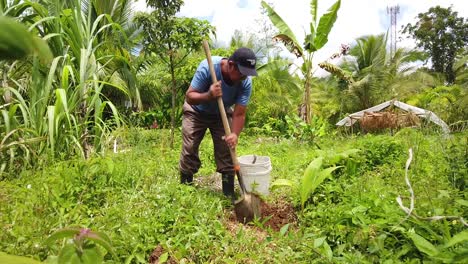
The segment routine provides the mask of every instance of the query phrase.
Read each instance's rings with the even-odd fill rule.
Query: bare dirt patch
[[[293,206],[290,202],[284,201],[285,199],[277,198],[280,200],[266,202],[262,200],[261,206],[261,210],[262,214],[261,218],[261,222],[266,221],[263,225],[266,228],[270,228],[275,231],[279,231],[285,224],[290,224],[290,227],[294,227],[297,223],[297,216]],[[221,183],[221,176],[216,173],[200,177],[196,177],[194,180],[196,185],[204,187],[216,192],[222,192]],[[234,212],[229,212],[228,218],[230,222],[226,224],[228,229],[232,230],[238,223],[235,216]],[[236,191],[239,192],[238,187],[236,184]]]
[[[161,245],[158,245],[153,251],[149,259],[149,264],[156,264],[160,263],[161,257],[165,252],[165,251]],[[170,264],[174,264],[178,263],[174,258],[170,257],[164,262]]]
[[[264,229],[268,229],[269,228],[274,231],[280,231],[281,228],[287,224],[290,224],[290,227],[295,227],[297,224],[297,216],[293,206],[290,202],[278,201],[268,203],[262,200],[261,205],[261,217],[260,221]],[[236,230],[235,226],[240,224],[237,220],[234,212],[229,212],[228,219],[227,227],[231,232]],[[250,222],[246,226],[253,226]]]
[[[289,224],[292,226],[296,226],[297,222],[297,216],[293,207],[291,203],[281,201],[277,201],[279,202],[269,204],[265,202],[262,202],[261,207],[262,219],[268,219],[264,224],[265,227],[268,227],[275,231],[279,231],[284,225]]]

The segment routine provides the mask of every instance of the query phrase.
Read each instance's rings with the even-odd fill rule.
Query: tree
[[[423,59],[421,52],[407,50],[399,48],[391,55],[386,48],[387,44],[387,37],[383,34],[380,35],[372,35],[360,37],[356,41],[356,45],[352,46],[349,52],[349,56],[345,56],[338,67],[327,61],[318,64],[320,67],[329,72],[338,79],[338,92],[331,98],[340,99],[341,110],[347,113],[358,111],[390,99],[403,96],[407,96],[409,92],[413,92],[422,86],[427,87],[421,79],[428,76],[416,75],[408,75],[413,69],[412,62],[419,61]],[[340,54],[345,55],[342,48],[341,52],[333,54],[329,60],[340,56]]]
[[[249,113],[249,126],[263,126],[269,118],[280,120],[284,120],[284,117],[297,111],[297,106],[300,102],[301,88],[302,83],[296,75],[291,75],[288,70],[291,62],[278,56],[269,59],[268,63],[262,65],[257,69],[260,75],[256,79],[254,83],[254,88],[252,92],[252,98],[256,98],[252,102]],[[270,102],[282,102],[274,105]]]
[[[455,74],[453,70],[454,61],[458,52],[468,44],[468,25],[466,19],[462,17],[458,17],[458,12],[452,11],[451,7],[447,8],[437,6],[430,8],[428,12],[418,14],[418,21],[414,24],[407,24],[403,29],[403,33],[407,33],[416,40],[417,47],[422,48],[425,52],[429,53],[432,63],[432,70],[444,74],[448,83],[451,84],[455,82]]]
[[[317,18],[318,0],[312,0],[310,4],[312,20],[310,23],[310,33],[305,36],[304,47],[299,44],[296,37],[290,28],[276,12],[273,8],[268,5],[265,1],[261,2],[262,6],[266,9],[268,16],[272,22],[279,31],[274,38],[285,45],[287,49],[299,58],[299,57],[303,58],[303,63],[301,68],[304,79],[304,98],[305,114],[304,118],[307,123],[310,123],[311,117],[311,109],[310,96],[311,82],[313,73],[312,60],[314,53],[324,46],[328,41],[328,36],[337,18],[337,13],[341,4],[341,0],[336,1],[320,19],[317,25]]]
[[[171,121],[171,136],[170,145],[173,146],[174,138],[177,86],[175,73],[177,68],[181,66],[187,56],[191,52],[200,48],[202,40],[207,38],[212,33],[214,33],[214,28],[206,21],[192,18],[176,17],[175,14],[179,11],[184,0],[167,0],[163,1],[155,0],[147,0],[147,4],[155,9],[150,14],[144,13],[139,14],[135,18],[136,23],[142,27],[145,33],[143,42],[144,50],[147,54],[155,53],[159,57],[169,71],[171,78],[172,104]]]

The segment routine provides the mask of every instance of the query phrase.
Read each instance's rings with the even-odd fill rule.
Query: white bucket
[[[268,195],[269,193],[270,174],[272,170],[271,162],[269,157],[267,156],[246,155],[238,158],[240,166],[240,172],[243,178],[247,192],[255,192],[259,193],[263,195]]]

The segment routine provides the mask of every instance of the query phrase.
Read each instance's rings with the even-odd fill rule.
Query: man
[[[213,56],[212,61],[218,82],[213,84],[208,63],[206,59],[200,63],[189,87],[186,93],[186,100],[183,107],[182,133],[183,143],[179,166],[181,183],[190,185],[193,181],[193,175],[198,172],[201,165],[198,153],[200,144],[208,128],[212,136],[217,170],[222,176],[222,188],[225,196],[234,199],[234,170],[229,148],[233,148],[237,145],[239,136],[244,126],[247,105],[249,101],[252,89],[252,82],[250,76],[257,76],[256,67],[256,57],[253,51],[247,48],[239,48],[228,58]],[[222,97],[226,112],[231,122],[231,134],[226,136],[224,130],[217,103],[217,97]],[[234,111],[230,109],[234,104]]]

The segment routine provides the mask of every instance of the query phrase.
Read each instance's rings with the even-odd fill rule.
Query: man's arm
[[[186,100],[188,104],[195,105],[207,102],[213,100],[214,100],[218,97],[222,96],[221,84],[221,80],[216,83],[211,85],[209,90],[206,92],[200,92],[196,90],[191,86],[189,88],[186,93]]]
[[[236,104],[234,108],[234,111],[232,117],[231,134],[226,137],[225,140],[227,143],[231,148],[236,146],[238,142],[238,138],[240,134],[243,129],[245,121],[246,110],[246,106],[241,106],[243,105]]]

